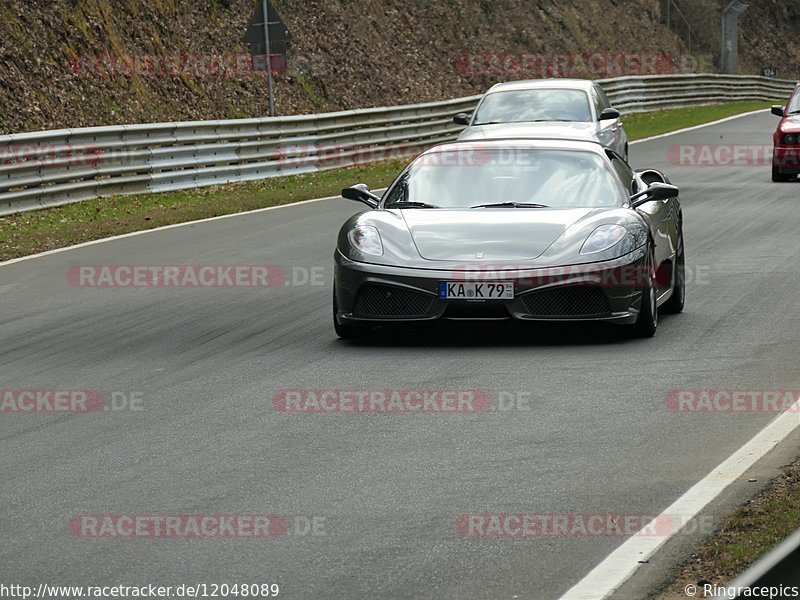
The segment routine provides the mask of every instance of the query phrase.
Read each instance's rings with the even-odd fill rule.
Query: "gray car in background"
[[[603,89],[597,84],[589,80],[575,79],[542,79],[500,83],[489,89],[472,115],[461,113],[454,117],[454,122],[468,126],[458,137],[458,141],[477,141],[486,139],[533,138],[548,138],[583,139],[599,143],[628,160],[628,139],[621,122],[619,111],[612,107]]]

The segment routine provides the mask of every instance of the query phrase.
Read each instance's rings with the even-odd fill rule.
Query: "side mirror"
[[[782,117],[784,116],[784,107],[779,105],[773,105],[771,108],[771,113],[774,115]]]
[[[453,117],[453,121],[455,124],[467,126],[470,124],[471,115],[464,113],[459,113]]]
[[[599,120],[607,120],[616,119],[620,118],[620,113],[618,109],[612,108],[606,108],[601,111],[599,116]]]
[[[673,185],[659,182],[654,182],[646,189],[631,196],[630,199],[632,208],[636,208],[648,202],[665,200],[679,196],[679,188]]]
[[[656,169],[650,168],[643,169],[637,169],[636,172],[642,181],[649,187],[654,182],[671,184],[671,182],[667,176],[662,172]]]
[[[341,196],[346,199],[358,201],[367,205],[371,208],[376,208],[380,200],[380,197],[371,192],[369,188],[366,184],[360,183],[350,187],[342,189]]]

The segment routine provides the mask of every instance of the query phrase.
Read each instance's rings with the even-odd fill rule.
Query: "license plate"
[[[445,300],[514,300],[514,284],[510,281],[480,282],[465,282],[439,281],[439,298]]]

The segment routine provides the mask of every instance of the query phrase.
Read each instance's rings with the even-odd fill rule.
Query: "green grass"
[[[796,531],[800,523],[800,459],[775,479],[759,494],[740,508],[723,523],[720,529],[711,539],[695,550],[678,576],[659,598],[663,600],[686,597],[682,590],[687,583],[695,584],[702,579],[713,583],[722,584],[743,571]]]
[[[731,575],[737,574],[771,550],[788,536],[795,532],[800,524],[800,486],[796,484],[775,497],[768,497],[762,501],[742,508],[728,521],[721,536],[702,551],[706,558],[715,564],[715,571]]]
[[[633,140],[649,137],[692,126],[698,125],[749,111],[767,108],[772,104],[767,102],[742,102],[728,104],[691,107],[652,112],[633,114],[622,117],[622,121],[629,138]]]
[[[167,193],[121,196],[91,200],[49,209],[27,212],[0,218],[0,261],[101,238],[183,222],[289,203],[313,198],[337,195],[342,188],[357,182],[365,182],[375,189],[387,185],[407,161],[401,158],[378,163],[314,173]],[[634,140],[768,106],[764,103],[738,103],[723,105],[687,108],[624,116],[624,123],[630,139]]]
[[[166,225],[291,203],[308,199],[338,195],[342,188],[353,183],[368,181],[375,187],[386,186],[406,163],[406,159],[396,159],[379,164],[351,167],[327,171],[165,193],[118,196],[84,201],[53,208],[20,213],[0,218],[0,261],[31,254],[37,252],[130,232],[154,228]]]

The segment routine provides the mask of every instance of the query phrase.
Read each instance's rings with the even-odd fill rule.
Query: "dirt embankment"
[[[277,112],[282,115],[437,100],[479,93],[498,80],[541,75],[543,64],[576,74],[584,67],[597,77],[617,67],[642,70],[642,60],[663,70],[688,53],[684,38],[663,25],[658,0],[303,0],[273,0],[293,36],[288,68],[275,82]],[[256,117],[267,114],[266,81],[248,71],[248,47],[241,41],[256,3],[252,0],[5,0],[0,7],[0,133],[56,128],[174,120]],[[742,70],[786,65],[780,75],[795,77],[799,56],[786,57],[797,31],[800,9],[797,0],[759,0],[742,19]],[[225,57],[225,75],[207,74],[209,57]],[[695,42],[696,58],[704,68],[703,49]],[[130,61],[112,63],[107,56]]]

